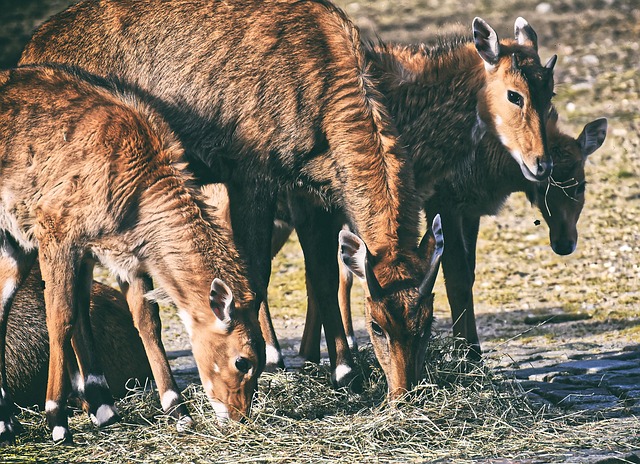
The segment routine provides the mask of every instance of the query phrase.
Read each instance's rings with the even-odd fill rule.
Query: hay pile
[[[393,462],[446,460],[474,461],[498,457],[516,459],[535,458],[534,462],[562,461],[576,450],[629,450],[638,446],[639,421],[634,419],[591,421],[580,415],[567,416],[531,402],[517,384],[493,374],[488,367],[470,365],[454,350],[450,339],[437,338],[430,347],[427,364],[430,368],[425,381],[403,399],[392,405],[385,403],[386,386],[383,375],[370,349],[360,350],[359,365],[366,379],[363,393],[331,389],[328,370],[322,366],[308,366],[305,372],[283,372],[263,375],[250,420],[244,424],[233,423],[222,428],[217,424],[205,394],[199,385],[191,385],[184,393],[197,424],[191,433],[177,434],[173,420],[162,413],[156,393],[140,388],[118,404],[123,417],[122,422],[104,430],[96,430],[82,412],[70,418],[76,446],[52,445],[43,414],[37,411],[23,410],[19,417],[25,428],[16,447],[0,450],[0,462],[23,462],[31,460],[123,462]]]

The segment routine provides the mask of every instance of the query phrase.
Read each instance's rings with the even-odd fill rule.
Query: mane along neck
[[[195,308],[209,308],[209,289],[214,278],[221,278],[231,289],[238,308],[245,307],[252,298],[244,264],[235,247],[231,233],[226,226],[221,224],[210,206],[206,206],[195,186],[189,185],[192,179],[181,164],[152,169],[158,175],[148,188],[142,203],[139,223],[143,236],[150,236],[145,252],[150,264],[152,275],[179,307],[191,310]]]

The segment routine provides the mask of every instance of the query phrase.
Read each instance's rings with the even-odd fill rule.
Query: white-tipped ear
[[[518,17],[515,22],[514,27],[514,32],[515,38],[518,44],[525,46],[529,46],[533,47],[536,51],[538,50],[537,35],[533,29],[525,19],[521,17]]]
[[[497,65],[499,60],[500,45],[497,34],[493,28],[481,18],[475,17],[472,26],[475,46],[478,53],[485,63],[486,69],[491,69]]]
[[[230,323],[234,306],[233,296],[231,290],[222,280],[215,278],[211,284],[210,301],[210,305],[213,312],[216,316],[218,320],[226,325]]]
[[[586,125],[577,140],[580,145],[582,153],[585,158],[601,147],[605,140],[607,131],[608,124],[606,118],[601,118],[591,122]]]
[[[375,299],[379,298],[382,294],[381,287],[374,273],[369,261],[370,255],[364,241],[354,233],[343,229],[339,233],[339,253],[342,263],[355,275],[362,281],[366,283],[371,297]]]

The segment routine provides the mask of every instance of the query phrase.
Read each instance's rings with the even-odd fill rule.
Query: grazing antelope
[[[547,150],[545,123],[553,93],[553,70],[556,60],[555,56],[542,66],[537,51],[537,36],[532,27],[521,17],[514,24],[514,39],[499,40],[496,32],[483,19],[475,18],[472,23],[473,39],[461,37],[442,39],[434,46],[409,46],[379,43],[368,45],[365,50],[370,72],[382,94],[399,131],[401,143],[406,146],[412,161],[417,190],[423,202],[433,196],[436,182],[446,182],[471,169],[477,161],[476,150],[484,136],[496,140],[517,163],[523,176],[530,181],[542,181],[548,177],[552,166]],[[390,308],[367,325],[376,354],[383,364],[388,362],[392,344],[411,345],[416,339],[399,330],[404,322],[393,316],[394,310]],[[318,360],[317,337],[309,332],[303,338],[312,342],[301,344],[301,356],[311,360]],[[293,219],[299,236],[306,233],[307,224],[296,222],[297,212],[294,204]],[[307,316],[313,321],[316,317],[313,313],[320,303],[311,300]],[[333,255],[321,249],[316,259],[333,260]],[[447,250],[460,245],[447,242]],[[377,285],[369,278],[366,285]],[[318,249],[312,244],[308,244],[310,250]],[[317,278],[308,274],[308,280]]]
[[[522,175],[530,180],[548,178],[552,163],[546,151],[545,122],[553,92],[553,71],[555,56],[543,67],[538,57],[536,33],[523,18],[517,18],[514,28],[515,39],[499,41],[496,32],[479,17],[472,23],[474,41],[461,38],[444,40],[435,47],[406,47],[380,43],[366,48],[369,69],[386,101],[412,158],[415,177],[420,194],[424,199],[433,195],[434,179],[451,179],[471,168],[475,161],[474,154],[484,135],[498,141],[517,163]],[[416,361],[419,357],[412,355],[406,359],[400,357],[401,350],[419,347],[422,333],[411,330],[413,315],[401,299],[368,298],[366,308],[367,327],[377,356],[385,371],[391,393],[404,391],[412,385],[392,381],[392,372],[400,367],[417,373],[422,367],[407,364],[407,360]],[[314,290],[328,275],[317,270],[327,268],[326,261],[333,261],[332,249],[323,245],[322,238],[339,229],[345,218],[337,211],[321,222],[310,215],[308,202],[289,197],[292,218],[305,253],[309,304],[308,319],[314,322],[323,305]],[[301,355],[312,361],[319,361],[319,328],[308,324],[301,347]],[[377,282],[378,272],[366,274],[360,269],[350,269],[354,274],[366,276],[367,293],[379,296],[378,287],[386,287]],[[339,300],[344,313],[350,314],[347,304],[349,298],[341,290]],[[347,321],[348,337],[353,343],[352,328],[349,334],[350,318],[342,317]],[[402,378],[412,379],[412,373]],[[337,273],[330,278],[337,279]]]
[[[49,343],[47,332],[44,296],[44,287],[37,262],[21,287],[16,292],[7,322],[6,345],[6,363],[8,390],[14,403],[27,407],[34,405],[44,406],[48,373]],[[147,380],[152,378],[152,373],[141,341],[123,295],[118,291],[106,285],[93,281],[91,296],[90,319],[98,356],[111,392],[115,397],[124,397],[129,391],[127,387],[134,385],[133,380],[143,386]],[[82,396],[82,378],[73,378],[71,384],[78,387],[78,393]]]
[[[530,182],[522,174],[519,167],[500,143],[492,137],[485,137],[477,150],[475,162],[450,180],[438,183],[435,188],[435,193],[426,203],[427,216],[432,217],[436,214],[441,215],[444,238],[447,245],[442,258],[443,274],[452,315],[454,336],[464,339],[471,349],[470,356],[478,358],[481,354],[475,319],[473,301],[473,285],[475,280],[476,244],[481,216],[497,214],[508,197],[515,192],[524,192],[532,203],[538,207],[549,228],[550,247],[559,255],[571,254],[577,246],[577,225],[585,200],[585,163],[588,157],[602,145],[606,136],[607,122],[605,118],[597,119],[585,125],[579,136],[574,138],[560,131],[557,125],[558,114],[552,109],[547,124],[549,151],[554,161],[553,175],[545,182]],[[339,298],[345,331],[352,347],[356,346],[351,316],[349,295],[352,283],[351,274],[342,272]],[[311,357],[319,358],[320,322],[308,314],[301,350]]]
[[[172,375],[160,337],[161,329],[157,306],[146,304],[143,295],[151,291],[151,277],[163,292],[153,291],[154,298],[166,294],[175,304],[188,332],[203,385],[219,419],[238,419],[248,413],[258,377],[264,365],[264,347],[245,270],[229,233],[204,206],[185,166],[183,150],[166,123],[140,97],[109,82],[72,68],[28,66],[0,73],[0,256],[3,260],[2,327],[6,327],[6,317],[17,286],[24,280],[37,248],[42,275],[50,346],[49,374],[45,410],[54,441],[71,441],[65,405],[68,387],[64,372],[75,351],[84,379],[84,391],[91,417],[98,426],[107,424],[118,418],[95,349],[87,321],[94,262],[99,261],[118,277],[146,351],[161,398],[163,409],[177,418],[179,429],[192,423]],[[5,442],[14,438],[11,413],[3,367],[0,439]],[[5,332],[1,333],[0,344],[4,349]]]
[[[348,385],[354,380],[353,361],[342,327],[337,299],[338,262],[317,257],[319,253],[336,257],[340,224],[331,220],[331,210],[341,209],[372,255],[368,262],[382,287],[389,289],[375,304],[380,306],[379,314],[386,314],[386,306],[408,316],[430,310],[417,292],[425,276],[428,259],[418,254],[418,227],[419,207],[411,170],[394,127],[368,74],[359,32],[343,12],[325,0],[280,1],[270,0],[164,2],[157,0],[143,0],[134,2],[83,0],[48,20],[38,29],[24,51],[20,63],[54,62],[74,64],[98,75],[108,73],[145,93],[183,143],[188,161],[200,182],[225,182],[228,188],[234,237],[248,265],[267,345],[267,359],[270,364],[281,364],[281,357],[266,305],[266,291],[270,276],[272,227],[278,189],[291,190],[291,200],[305,206],[303,214],[297,213],[297,220],[311,226],[299,235],[309,263],[309,292],[319,303],[336,385]],[[401,331],[419,337],[425,328],[410,324]]]

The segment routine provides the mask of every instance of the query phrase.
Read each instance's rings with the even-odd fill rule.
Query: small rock
[[[582,64],[588,66],[595,66],[599,65],[599,58],[593,54],[584,55],[581,59]]]
[[[552,7],[549,3],[543,2],[539,3],[536,7],[536,13],[541,14],[546,14],[551,12],[552,8]]]
[[[576,110],[576,105],[572,102],[568,102],[565,107],[566,111],[569,112],[575,112]]]

